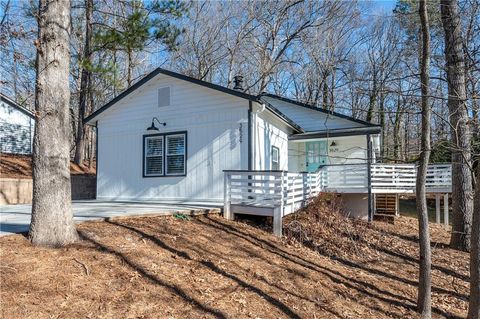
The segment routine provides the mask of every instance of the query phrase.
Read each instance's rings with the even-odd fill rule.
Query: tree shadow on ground
[[[187,252],[173,248],[165,243],[165,242],[154,236],[146,233],[134,227],[114,221],[106,221],[109,223],[118,227],[122,227],[136,233],[144,238],[148,239],[159,247],[168,251],[178,256],[191,261],[195,261],[212,271],[226,278],[228,278],[235,282],[242,287],[247,289],[255,293],[262,298],[278,309],[290,318],[301,318],[299,315],[282,302],[266,293],[262,290],[250,284],[236,276],[227,272],[220,268],[210,261],[193,259]]]
[[[296,298],[315,304],[319,308],[339,318],[345,318],[337,312],[322,305],[320,302],[293,292],[282,287],[276,283],[269,281],[265,278],[256,275],[255,278],[270,287],[274,287],[280,291],[285,295],[289,295]],[[230,258],[232,256],[225,256],[207,249],[202,245],[197,245],[197,243],[189,241],[188,244],[189,249],[200,256],[212,256],[220,260],[228,258],[229,265],[238,270],[245,270],[242,266]],[[254,256],[259,259],[262,259],[265,264],[269,265],[271,261],[262,256],[255,251],[249,250],[244,246],[237,248],[236,252],[241,251],[245,254],[250,256]],[[138,229],[138,228],[121,224],[121,226],[135,232],[139,235],[148,239],[154,238],[153,241],[161,240],[155,236],[148,234]],[[237,278],[239,277],[227,273],[221,269],[218,271],[212,268],[219,268],[214,265],[208,268],[223,276],[237,281],[233,277]],[[298,272],[293,269],[285,267],[281,267],[286,270],[293,273],[303,279],[307,279],[304,273]],[[147,229],[152,232],[158,232],[160,230],[148,225],[142,225],[142,229]],[[258,293],[259,288],[253,291],[259,295],[259,296],[264,297],[263,293]],[[275,306],[281,306],[276,303],[272,303],[271,300],[267,300]],[[205,224],[203,225],[207,227],[212,227],[211,225]],[[207,266],[201,262],[200,262],[203,266]],[[223,233],[229,235],[226,231]],[[275,266],[279,267],[282,265],[277,265]],[[241,285],[241,287],[245,287],[245,285]],[[116,225],[120,225],[117,222]],[[247,285],[251,286],[253,285],[249,284]]]
[[[81,239],[89,242],[93,244],[96,248],[98,250],[105,253],[111,254],[117,257],[129,267],[133,270],[136,271],[149,281],[155,284],[163,286],[174,294],[180,297],[198,309],[214,316],[222,319],[227,317],[224,313],[216,309],[206,306],[196,299],[188,294],[180,288],[165,281],[150,273],[132,260],[120,252],[110,248],[97,241],[81,230],[78,231],[78,232]]]
[[[259,246],[294,263],[302,266],[308,269],[321,272],[333,281],[344,285],[350,288],[355,289],[361,293],[371,297],[409,310],[416,311],[416,301],[381,289],[372,284],[348,277],[342,274],[319,265],[302,257],[288,252],[273,243],[257,238],[226,223],[208,216],[207,218],[211,224],[206,224],[241,238],[249,242],[254,245]],[[354,268],[360,269],[373,274],[401,282],[415,287],[419,284],[415,281],[401,278],[385,272],[363,266],[344,259],[334,259],[345,265]],[[462,294],[436,287],[433,287],[432,291],[453,295],[459,298],[463,298],[467,299],[468,297]],[[438,308],[432,307],[432,312],[451,318],[461,318]],[[370,304],[365,305],[373,308],[378,311],[384,311]],[[363,287],[376,291],[379,294],[375,294],[362,288]],[[346,296],[349,298],[355,300],[354,296]],[[351,285],[350,281],[360,286]],[[341,280],[333,275],[340,277],[345,280]],[[361,300],[356,299],[361,304]],[[393,297],[388,298],[384,296]]]
[[[391,250],[379,245],[372,243],[360,238],[358,241],[362,243],[367,244],[371,247],[378,251],[397,258],[401,259],[405,262],[408,262],[413,265],[418,265],[419,259],[413,256],[408,255],[403,253]],[[432,262],[432,269],[437,270],[445,274],[467,282],[469,282],[469,277],[458,273],[450,269],[436,264]],[[384,234],[395,236],[401,239],[413,242],[418,244],[418,239],[414,240],[415,236],[407,236],[399,234],[394,232],[382,231]],[[458,294],[457,297],[461,298],[465,298],[465,295]],[[448,291],[444,291],[440,290],[439,292],[445,293],[449,293]],[[343,236],[348,236],[348,233],[342,233]],[[443,246],[444,244],[439,243]]]

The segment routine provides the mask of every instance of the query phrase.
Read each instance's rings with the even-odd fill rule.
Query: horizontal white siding
[[[24,126],[30,126],[32,121],[33,121],[32,118],[23,112],[12,106],[7,103],[0,101],[0,121],[6,123]]]
[[[272,146],[279,148],[280,154],[280,170],[288,170],[288,135],[292,133],[292,130],[275,116],[268,111],[263,109],[259,105],[254,104],[253,112],[254,138],[253,142],[254,146],[254,161],[253,170],[272,170],[272,161],[271,154]]]
[[[7,103],[0,101],[0,152],[19,154],[30,154],[32,151],[32,145],[34,130],[34,122],[33,118]]]
[[[101,199],[139,199],[177,201],[211,201],[220,202],[223,198],[223,169],[248,169],[248,130],[247,125],[248,101],[188,82],[163,75],[158,76],[98,116],[98,159],[99,163],[98,174],[97,197]],[[179,177],[142,177],[143,154],[142,150],[143,134],[166,133],[187,130],[187,175]],[[171,106],[158,107],[157,88],[171,86]],[[160,132],[145,131],[154,116],[168,124],[164,127],[156,124]]]
[[[361,127],[365,127],[362,124],[343,118],[307,108],[270,97],[261,97],[266,101],[272,105],[278,110],[305,130],[306,132],[315,131],[350,128]]]

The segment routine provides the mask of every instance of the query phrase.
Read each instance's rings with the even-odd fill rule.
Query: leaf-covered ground
[[[32,179],[32,158],[30,155],[8,154],[4,153],[0,153],[0,177],[3,178]],[[91,169],[88,168],[88,162],[86,161],[84,166],[80,166],[72,162],[70,166],[70,171],[72,175],[86,174],[87,175],[95,175],[95,163],[93,163],[93,168]]]
[[[319,233],[304,231],[310,237],[300,240],[298,230],[308,218],[308,211],[296,214],[297,233],[293,232],[291,227],[292,217],[285,224],[290,237],[281,240],[262,230],[239,222],[230,222],[217,215],[200,216],[186,220],[172,217],[144,217],[80,224],[78,229],[82,239],[78,243],[62,249],[33,248],[23,235],[0,237],[1,318],[251,318],[415,318],[417,267],[416,219],[400,218],[393,224],[375,222],[373,226],[348,224],[346,228],[329,228],[320,219],[317,226],[325,228]],[[435,317],[452,317],[465,316],[468,296],[468,257],[466,253],[454,251],[446,247],[448,233],[440,227],[432,226],[433,254],[433,312]]]

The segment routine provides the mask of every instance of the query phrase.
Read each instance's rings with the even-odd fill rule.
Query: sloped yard
[[[4,153],[0,153],[0,177],[5,178],[30,179],[32,178],[32,158],[30,155],[8,154]],[[93,164],[93,168],[91,169],[88,168],[88,162],[86,161],[83,167],[71,162],[70,169],[72,175],[95,175],[95,161]]]
[[[78,226],[82,239],[78,244],[58,250],[33,248],[22,235],[7,236],[0,239],[1,318],[276,318],[415,318],[417,248],[415,242],[416,220],[401,217],[396,224],[377,223],[367,229],[368,235],[357,239],[357,249],[369,253],[363,258],[350,258],[346,255],[329,253],[330,257],[291,241],[280,240],[268,233],[242,223],[227,221],[215,214],[186,220],[170,217],[149,217],[85,223]],[[434,226],[434,272],[434,317],[453,317],[465,315],[468,295],[468,255],[445,248],[448,233]]]

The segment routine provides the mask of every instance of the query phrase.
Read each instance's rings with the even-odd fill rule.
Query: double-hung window
[[[274,146],[272,146],[271,155],[271,169],[274,170],[279,170],[280,168],[280,155],[279,148]]]
[[[179,134],[177,135],[166,135],[166,175],[185,175],[185,134]]]
[[[182,132],[180,133],[170,133],[150,135],[144,136],[144,149],[143,176],[146,177],[171,176],[181,176],[186,174],[186,132]]]

